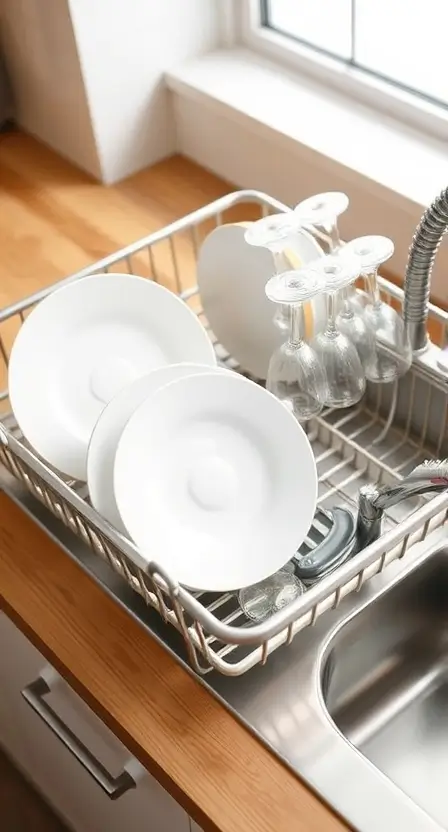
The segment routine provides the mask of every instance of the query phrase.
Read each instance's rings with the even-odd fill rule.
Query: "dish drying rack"
[[[6,387],[0,394],[0,461],[15,478],[131,586],[143,599],[182,634],[191,664],[200,675],[213,669],[230,676],[240,675],[259,663],[264,664],[275,649],[291,642],[294,636],[363,585],[391,562],[406,555],[410,545],[425,538],[429,531],[446,521],[448,510],[448,495],[409,500],[389,510],[384,520],[383,536],[260,625],[248,621],[238,606],[237,593],[192,592],[180,586],[157,562],[157,552],[142,553],[91,507],[85,483],[69,480],[45,464],[24,441],[9,407],[7,384],[8,359],[13,339],[30,310],[50,292],[69,282],[95,273],[116,272],[146,275],[178,293],[207,326],[221,364],[239,372],[239,366],[212,335],[202,310],[197,287],[184,284],[193,281],[200,242],[214,227],[226,221],[253,219],[287,209],[283,204],[261,192],[246,190],[229,194],[29,298],[0,311],[0,389]],[[315,455],[319,479],[318,504],[314,521],[300,552],[312,550],[329,532],[329,509],[337,505],[356,511],[356,498],[360,487],[368,482],[395,483],[424,458],[448,456],[447,422],[448,386],[435,364],[417,358],[405,377],[393,385],[370,385],[361,404],[345,411],[328,409],[306,426]],[[448,340],[448,313],[430,304],[429,321],[434,349],[443,348]],[[383,300],[401,309],[403,291],[383,278],[378,279]],[[324,235],[309,228],[324,247],[327,241]]]

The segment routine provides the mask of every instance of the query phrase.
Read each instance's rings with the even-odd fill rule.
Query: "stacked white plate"
[[[316,468],[308,439],[300,425],[282,404],[264,389],[233,372],[217,367],[212,343],[198,319],[180,298],[147,279],[126,275],[96,275],[73,282],[49,295],[26,319],[15,342],[10,359],[9,382],[11,404],[24,437],[51,466],[70,478],[87,481],[92,504],[116,529],[131,538],[146,557],[159,563],[180,583],[194,589],[217,591],[235,590],[262,580],[284,566],[304,540],[313,519],[317,494]]]
[[[182,584],[194,589],[217,591],[234,590],[263,580],[281,568],[295,553],[307,534],[313,518],[317,495],[316,465],[308,439],[301,426],[281,402],[260,386],[230,371],[187,375],[158,389],[139,406],[128,421],[118,442],[114,465],[114,494],[122,522],[142,552],[159,563]]]
[[[9,363],[9,395],[14,414],[25,437],[40,455],[61,472],[76,479],[87,480],[87,448],[94,428],[103,409],[113,397],[132,382],[154,369],[184,361],[216,367],[215,353],[207,333],[196,316],[182,300],[165,288],[149,280],[127,274],[102,274],[75,281],[52,293],[33,310],[22,326],[14,343]]]
[[[181,378],[212,371],[210,366],[183,363],[161,367],[138,379],[118,393],[105,408],[99,418],[93,431],[88,450],[87,469],[87,478],[92,504],[109,522],[122,532],[126,533],[115,498],[114,477],[115,454],[119,440],[130,418],[140,405],[151,400],[155,393],[169,383]],[[213,368],[214,373],[224,373],[229,371]]]

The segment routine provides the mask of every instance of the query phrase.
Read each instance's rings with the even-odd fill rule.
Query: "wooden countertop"
[[[130,750],[204,829],[222,832],[305,832],[334,832],[348,828],[295,776],[235,719],[151,637],[107,595],[27,516],[4,493],[0,491],[0,606],[14,622]]]

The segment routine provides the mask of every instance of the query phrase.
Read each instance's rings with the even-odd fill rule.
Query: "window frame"
[[[448,140],[448,109],[438,105],[357,67],[342,61],[264,25],[263,9],[267,5],[266,0],[227,0],[232,7],[235,22],[236,42],[279,63],[286,68],[292,69],[345,95],[356,104],[366,105],[384,115],[397,119],[430,138]]]

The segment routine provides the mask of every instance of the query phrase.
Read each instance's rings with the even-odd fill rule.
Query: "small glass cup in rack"
[[[272,253],[277,274],[284,270],[284,262],[283,253],[287,240],[294,236],[299,226],[293,211],[265,216],[257,221],[253,222],[245,232],[245,240],[249,245],[267,248]],[[276,326],[286,334],[289,330],[289,307],[284,307],[280,305],[275,312],[273,319]]]
[[[381,299],[378,282],[378,268],[391,257],[394,251],[393,241],[385,236],[369,235],[352,240],[344,247],[343,256],[353,254],[360,258],[361,270],[367,281],[369,299],[364,309],[364,319],[373,336],[373,350],[371,358],[365,365],[366,378],[373,383],[389,383],[395,381],[407,372],[412,362],[412,351],[406,327],[402,317],[394,308]]]
[[[313,267],[325,281],[327,297],[327,325],[325,331],[316,336],[312,345],[324,369],[327,385],[326,405],[335,408],[343,408],[351,406],[359,402],[365,391],[365,374],[355,344],[337,328],[336,298],[339,292],[353,283],[360,274],[360,260],[353,255],[341,257],[337,255],[329,255],[314,263]]]
[[[291,603],[304,593],[304,586],[289,568],[283,568],[265,580],[240,590],[238,594],[238,601],[241,609],[245,616],[256,623],[260,623]]]
[[[286,404],[291,410],[299,421],[306,421],[316,416],[321,412],[327,393],[325,374],[321,363],[314,349],[303,338],[304,325],[303,304],[324,291],[325,279],[310,267],[285,272],[270,279],[266,286],[266,295],[272,302],[285,307],[290,311],[289,319],[290,323],[288,339],[273,354],[269,364],[266,388]]]

